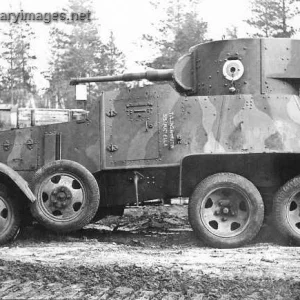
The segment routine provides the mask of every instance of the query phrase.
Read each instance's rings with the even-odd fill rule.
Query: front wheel
[[[192,227],[197,236],[205,241],[209,246],[220,248],[228,248],[237,247],[245,244],[252,240],[258,233],[261,227],[264,217],[264,205],[260,194],[256,187],[247,179],[239,175],[231,173],[219,173],[208,177],[198,184],[190,199],[188,213],[189,211],[189,220]]]
[[[96,214],[99,204],[100,195],[98,185],[93,175],[83,166],[73,161],[65,160],[59,160],[50,163],[37,171],[33,180],[34,184],[33,190],[37,198],[35,202],[31,204],[31,210],[33,215],[39,223],[52,230],[60,232],[66,232],[80,229],[89,223]]]

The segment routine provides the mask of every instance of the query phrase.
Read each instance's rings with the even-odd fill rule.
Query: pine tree
[[[204,42],[207,29],[207,23],[202,20],[197,12],[199,1],[195,0],[186,1],[182,0],[170,0],[162,2],[162,1],[157,0],[152,2],[152,5],[158,10],[163,11],[163,16],[161,22],[158,23],[156,35],[144,35],[143,39],[159,50],[159,55],[151,62],[146,64],[149,66],[155,68],[172,68],[179,57],[186,53],[191,46]]]
[[[35,69],[34,62],[36,57],[32,50],[31,45],[35,35],[31,27],[28,23],[14,24],[10,23],[7,28],[2,29],[3,41],[1,45],[1,56],[4,63],[4,70],[2,76],[2,80],[3,90],[2,94],[5,102],[9,102],[12,104],[18,104],[23,106],[33,93],[35,93],[35,85],[33,81],[33,70]]]
[[[66,54],[67,50],[70,46],[70,40],[69,36],[65,32],[60,29],[56,27],[52,27],[50,31],[50,38],[49,43],[51,46],[51,58],[49,62],[49,67],[47,71],[43,72],[44,76],[49,82],[49,88],[44,96],[47,101],[46,103],[46,107],[64,107],[63,99],[66,98],[70,91],[69,85],[66,76],[65,72],[64,57]]]
[[[228,39],[234,39],[238,38],[238,30],[237,26],[232,26],[227,28],[226,29],[226,33],[225,38]]]
[[[299,13],[299,0],[252,0],[252,10],[253,17],[245,21],[251,26],[258,30],[253,36],[262,37],[291,37],[296,33],[296,29],[291,26],[290,23],[294,16]]]
[[[103,51],[102,55],[103,55],[102,59],[106,61],[105,72],[108,75],[113,75],[117,72],[116,71],[120,72],[124,71],[125,59],[125,58],[124,54],[120,51],[116,45],[115,38],[113,33],[111,30],[110,34],[109,39],[107,43],[103,45]]]
[[[122,54],[117,48],[112,34],[107,44],[103,43],[100,37],[98,24],[94,21],[78,22],[69,22],[67,28],[62,28],[54,27],[51,32],[52,38],[51,42],[52,50],[51,66],[47,72],[46,76],[50,83],[50,86],[47,93],[51,103],[56,106],[61,107],[67,106],[70,107],[74,105],[74,87],[69,87],[69,82],[72,77],[88,77],[102,75],[112,74],[124,65]],[[74,0],[69,0],[68,6],[65,10],[66,13],[76,12],[79,13],[89,10],[93,16],[94,14],[92,6],[92,1]],[[90,85],[90,102],[99,96],[98,85]]]

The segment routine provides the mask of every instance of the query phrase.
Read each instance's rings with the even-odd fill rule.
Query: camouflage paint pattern
[[[106,102],[107,110],[114,109],[118,114],[114,117],[106,117],[106,164],[105,168],[120,167],[137,167],[141,165],[149,166],[179,163],[184,156],[199,153],[225,153],[300,152],[300,98],[295,95],[231,95],[215,96],[197,96],[183,97],[178,94],[167,84],[158,86],[146,87],[142,90],[149,95],[155,92],[155,99],[145,99],[146,105],[149,101],[153,104],[152,115],[145,112],[134,112],[128,115],[126,106],[135,102],[134,90],[131,90],[131,96],[126,98],[121,91],[113,102],[111,95],[105,96],[113,106]],[[112,144],[118,147],[116,151],[110,152],[107,147]],[[146,130],[146,122],[154,126]],[[139,105],[143,100],[139,98]]]

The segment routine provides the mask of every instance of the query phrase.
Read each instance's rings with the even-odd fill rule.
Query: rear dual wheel
[[[289,181],[279,189],[275,196],[273,204],[273,214],[275,225],[280,233],[285,237],[288,237],[294,244],[300,245],[300,176],[297,176]]]
[[[264,205],[260,194],[256,187],[247,179],[239,175],[231,173],[219,173],[208,177],[198,184],[190,199],[189,206],[189,220],[192,227],[197,236],[210,246],[221,248],[229,248],[241,246],[249,242],[258,234],[264,219]]]

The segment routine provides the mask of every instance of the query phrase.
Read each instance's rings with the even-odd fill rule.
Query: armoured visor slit
[[[106,156],[105,143],[106,139],[105,128],[107,127],[105,115],[104,97],[104,93],[102,91],[100,98],[99,114],[100,122],[99,121],[100,127],[99,129],[100,133],[100,150],[99,148],[100,154],[100,169],[105,169],[106,167]]]
[[[61,160],[61,133],[57,133],[55,138],[56,140],[55,146],[56,144],[55,151],[55,160]]]

